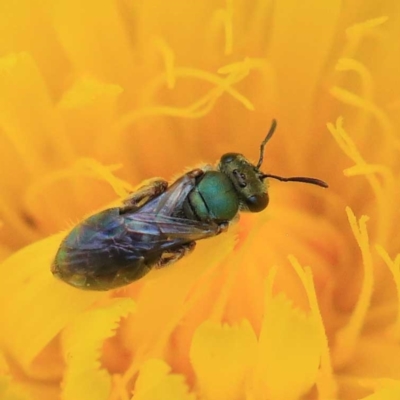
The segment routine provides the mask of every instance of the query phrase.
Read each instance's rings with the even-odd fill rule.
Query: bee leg
[[[203,175],[206,172],[199,168],[197,168],[195,169],[190,171],[185,174],[191,178],[197,178]]]
[[[193,251],[197,243],[193,241],[186,244],[180,246],[174,250],[165,251],[161,256],[158,262],[155,266],[156,270],[167,266],[174,263],[179,260]]]
[[[123,207],[120,207],[120,212],[122,213],[130,211],[135,211],[154,198],[158,196],[166,191],[168,186],[168,182],[160,179],[161,180],[154,180],[140,188],[136,191],[130,194],[130,196],[123,200]]]
[[[229,227],[229,222],[222,222],[218,224],[217,233],[217,235],[221,233],[223,233],[227,231]]]

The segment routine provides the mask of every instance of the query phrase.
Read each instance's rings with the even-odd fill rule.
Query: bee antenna
[[[271,138],[276,130],[277,122],[275,119],[273,119],[271,125],[271,126],[267,135],[261,144],[260,149],[260,155],[259,160],[256,167],[258,170],[261,166],[263,161],[264,154],[264,150],[265,146],[267,143]]]
[[[271,178],[286,182],[301,182],[316,185],[324,188],[328,188],[328,184],[325,182],[319,179],[306,177],[291,177],[287,178],[278,176],[276,175],[268,174],[264,174],[260,176],[260,179]]]

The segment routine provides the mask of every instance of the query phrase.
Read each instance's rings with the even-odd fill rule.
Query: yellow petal
[[[381,386],[375,393],[369,396],[365,397],[359,400],[392,400],[399,399],[400,397],[400,381],[392,381],[387,379],[378,386]]]
[[[0,398],[3,400],[31,400],[31,398],[19,385],[12,381],[9,377],[1,376],[0,377]]]
[[[358,340],[357,343],[352,361],[348,368],[351,369],[352,376],[358,377],[373,378],[377,379],[381,377],[384,377],[400,381],[400,345],[389,336],[382,335],[379,331],[372,335],[365,335]]]
[[[134,75],[135,67],[132,51],[124,25],[116,3],[110,0],[98,1],[95,5],[91,2],[81,2],[77,0],[70,1],[62,0],[55,3],[52,9],[58,38],[72,63],[78,71],[83,71],[87,74],[97,76],[106,81],[121,85],[123,87],[129,87]],[[106,30],[103,22],[107,21]]]
[[[250,366],[254,363],[256,354],[257,342],[255,334],[251,326],[248,321],[244,320],[240,325],[236,326],[223,325],[209,321],[199,326],[194,335],[190,352],[190,356],[200,390],[207,400],[239,400],[244,398],[245,388],[245,381]]]
[[[221,261],[231,252],[234,246],[235,236],[231,234],[225,234],[211,239],[197,242],[195,251],[176,264],[153,272],[145,280],[145,284],[140,292],[136,297],[139,310],[127,320],[127,328],[123,330],[125,347],[134,349],[148,347],[153,348],[153,357],[157,357],[174,329],[178,326],[181,319],[191,308],[197,294],[192,292],[196,281],[220,265]],[[202,295],[204,287],[200,287],[199,291]],[[196,326],[200,323],[196,319]],[[214,252],[217,247],[219,252]]]
[[[337,26],[341,5],[341,0],[330,0],[322,2],[315,0],[308,0],[300,2],[293,0],[277,1],[274,9],[272,23],[274,27],[269,52],[269,56],[277,75],[277,85],[279,85],[279,99],[285,99],[280,110],[283,128],[295,125],[298,131],[302,132],[308,122],[307,118],[312,116],[304,111],[312,107],[314,92],[319,80],[316,80],[325,64],[326,60]],[[299,150],[298,144],[291,140],[286,143],[292,157],[298,159],[303,156],[303,152]],[[291,67],[292,60],[299,60],[295,75]],[[304,146],[309,146],[309,141],[300,141]],[[298,96],[299,90],[301,94],[301,105],[299,105]],[[288,47],[287,43],[292,43]],[[313,46],[308,45],[313,42]]]
[[[18,252],[0,264],[0,273],[2,277],[2,289],[0,293],[0,319],[1,323],[0,336],[0,341],[23,368],[28,368],[33,360],[68,323],[78,314],[100,299],[108,296],[107,293],[80,291],[54,278],[50,271],[50,267],[61,240],[65,233],[53,236],[31,245]]]
[[[63,161],[70,161],[73,153],[64,134],[59,116],[52,104],[48,90],[38,67],[31,55],[24,53],[19,53],[0,58],[0,107],[2,111],[0,115],[0,123],[10,141],[17,150],[20,158],[16,160],[20,167],[33,175],[45,172],[51,164],[58,165]]]
[[[8,365],[2,353],[0,353],[0,400],[31,400],[27,393],[25,393],[23,389],[16,383],[12,379],[9,375],[9,370]]]
[[[115,117],[117,101],[122,90],[120,86],[101,82],[93,78],[83,78],[76,81],[69,91],[66,92],[58,104],[58,108],[68,131],[73,145],[79,154],[84,155],[92,154],[93,149],[101,136],[109,132],[112,122]],[[108,140],[109,145],[113,141]]]
[[[260,395],[263,391],[269,400],[295,400],[308,392],[315,383],[319,367],[322,348],[319,329],[314,319],[293,308],[288,299],[282,295],[269,299],[266,308],[260,338],[258,376],[261,381],[261,385],[259,389]]]
[[[171,368],[164,361],[156,359],[150,359],[144,363],[140,369],[139,376],[136,382],[133,399],[131,400],[195,400],[195,395],[189,393],[188,388],[185,382],[185,378],[181,375],[175,374],[170,374]]]
[[[63,332],[62,339],[62,344],[66,365],[63,384],[63,399],[68,400],[84,399],[87,400],[99,400],[108,398],[111,387],[111,376],[107,371],[101,368],[99,360],[101,350],[104,340],[112,336],[117,328],[119,320],[134,310],[134,303],[131,299],[126,298],[122,299],[115,299],[106,307],[86,312],[78,316],[68,328]]]
[[[73,164],[61,169],[54,169],[34,180],[27,186],[24,198],[27,210],[34,219],[36,224],[45,232],[53,232],[55,225],[65,230],[68,221],[78,221],[85,216],[92,215],[95,209],[101,210],[116,198],[116,194],[122,198],[127,196],[132,190],[132,186],[114,175],[114,171],[122,166],[118,165],[105,165],[91,158],[80,158]]]
[[[0,262],[4,260],[10,256],[11,252],[11,250],[4,246],[1,246],[0,244]]]
[[[32,219],[22,207],[21,200],[24,190],[31,178],[43,173],[49,168],[59,165],[64,161],[70,159],[71,149],[68,145],[57,114],[52,105],[46,84],[36,63],[32,56],[26,53],[17,53],[0,58],[0,118],[1,134],[0,145],[2,173],[0,179],[2,190],[0,201],[0,214],[4,225],[0,233],[1,242],[11,247],[16,248],[38,239],[39,235],[32,223]]]

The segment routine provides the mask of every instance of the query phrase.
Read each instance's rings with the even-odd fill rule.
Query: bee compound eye
[[[250,212],[259,212],[265,209],[267,206],[269,202],[269,198],[267,193],[259,193],[261,194],[257,194],[253,195],[246,199],[246,204]]]
[[[237,153],[227,153],[222,156],[220,161],[222,165],[223,164],[227,164],[232,162],[237,159],[237,158],[239,154]]]

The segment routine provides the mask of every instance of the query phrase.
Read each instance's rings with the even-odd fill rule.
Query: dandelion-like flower
[[[23,2],[1,4],[0,73],[0,258],[0,399],[129,400],[259,400],[400,399],[400,246],[397,239],[399,190],[399,112],[400,102],[398,33],[400,17],[394,2],[252,2],[156,2],[63,0],[55,2]],[[329,190],[293,183],[270,182],[270,206],[260,214],[243,214],[227,233],[199,242],[193,254],[126,287],[107,292],[78,290],[53,277],[50,267],[62,239],[71,228],[88,216],[122,201],[145,179],[156,177],[171,178],[203,162],[211,163],[231,150],[257,161],[260,144],[274,118],[278,119],[278,131],[266,150],[262,171],[287,176],[315,176],[329,182]]]

